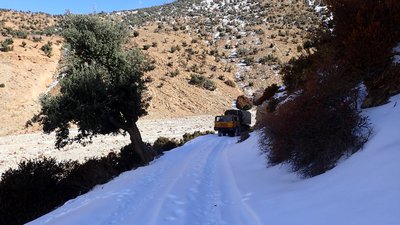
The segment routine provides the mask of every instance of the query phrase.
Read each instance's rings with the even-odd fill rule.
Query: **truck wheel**
[[[218,131],[218,136],[222,136],[222,132],[220,131]]]

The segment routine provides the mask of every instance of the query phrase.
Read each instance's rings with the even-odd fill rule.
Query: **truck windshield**
[[[218,122],[224,122],[224,117],[216,117],[215,121]]]
[[[227,122],[234,121],[238,121],[238,117],[230,115],[226,116],[217,116],[215,119],[216,122]]]

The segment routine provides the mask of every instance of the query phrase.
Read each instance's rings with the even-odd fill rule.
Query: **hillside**
[[[396,131],[400,125],[399,110],[397,104],[400,100],[400,94],[391,98],[390,103],[362,112],[370,117],[375,131],[373,136],[363,149],[340,163],[333,169],[321,175],[308,179],[302,179],[291,172],[286,164],[265,168],[263,156],[259,154],[258,133],[252,133],[251,137],[242,143],[237,144],[235,139],[210,135],[198,138],[177,149],[167,153],[150,166],[140,168],[123,174],[107,184],[98,186],[92,191],[68,202],[61,207],[28,224],[158,224],[227,224],[236,225],[275,224],[310,225],[329,224],[368,225],[383,224],[392,225],[400,223],[399,210],[400,193],[398,176],[400,155],[398,150],[400,143],[400,134]]]
[[[7,52],[0,52],[0,60],[1,64],[0,71],[0,83],[4,83],[4,87],[0,89],[0,121],[2,121],[2,125],[0,129],[0,135],[4,135],[8,134],[21,132],[24,127],[26,122],[40,109],[39,102],[39,96],[46,91],[54,76],[57,71],[62,45],[59,43],[60,37],[44,37],[39,41],[33,41],[30,37],[26,39],[18,39],[14,38],[14,50]],[[49,41],[53,43],[52,57],[48,58],[40,48]],[[0,42],[5,39],[0,37]]]
[[[307,53],[310,49],[303,49],[304,44],[312,35],[320,24],[315,12],[301,1],[297,1],[292,4],[286,4],[279,1],[234,1],[227,0],[223,1],[178,1],[162,6],[143,9],[99,14],[103,17],[128,24],[132,29],[132,36],[127,47],[139,47],[155,61],[155,69],[146,75],[149,85],[149,94],[152,98],[146,119],[157,119],[199,115],[213,115],[218,114],[229,108],[236,97],[244,93],[251,96],[255,90],[263,89],[271,83],[281,83],[278,72],[282,64],[292,58]],[[4,84],[5,88],[0,88],[0,98],[2,121],[8,121],[0,129],[0,135],[23,133],[39,129],[24,130],[23,126],[39,108],[38,101],[40,94],[46,92],[48,87],[59,74],[62,44],[62,39],[57,36],[59,16],[37,13],[28,13],[5,10],[0,10],[0,29],[3,36],[0,41],[13,37],[15,50],[7,52],[0,52],[0,60],[6,63],[0,74],[0,84]],[[193,75],[206,77],[215,84],[215,90],[211,91],[188,84]],[[53,52],[51,57],[46,57],[39,48],[49,41],[53,41]],[[41,37],[39,44],[33,41]],[[27,42],[25,47],[20,46],[22,42]],[[25,99],[26,93],[30,93],[27,101]]]

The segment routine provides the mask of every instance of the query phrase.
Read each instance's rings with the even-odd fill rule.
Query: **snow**
[[[347,159],[340,162],[336,168],[314,178],[303,179],[290,172],[286,165],[282,165],[266,168],[264,157],[259,151],[258,140],[259,136],[257,132],[253,132],[248,140],[237,144],[237,138],[223,137],[208,135],[195,139],[183,146],[169,152],[149,166],[124,173],[107,184],[98,186],[92,191],[68,202],[56,210],[30,223],[30,225],[45,224],[133,224],[149,225],[178,224],[204,225],[208,224],[247,225],[274,225],[279,224],[302,225],[335,225],[340,224],[353,225],[400,224],[400,180],[398,176],[400,169],[400,103],[400,95],[396,95],[388,104],[363,111],[364,114],[370,117],[374,132],[370,140],[363,149]]]

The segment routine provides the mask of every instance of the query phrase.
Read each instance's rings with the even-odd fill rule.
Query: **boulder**
[[[236,102],[236,107],[241,110],[250,110],[253,106],[252,101],[253,100],[243,95],[240,96],[238,96]]]

